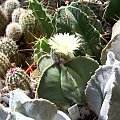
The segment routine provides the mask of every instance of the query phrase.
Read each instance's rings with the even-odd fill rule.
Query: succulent
[[[1,32],[0,30],[0,35],[3,35],[7,24],[8,23],[8,19],[5,13],[2,8],[1,6],[0,8],[0,28]]]
[[[12,16],[12,22],[18,22],[19,24],[19,18],[21,14],[25,11],[23,8],[17,8],[13,11]]]
[[[12,68],[7,72],[6,77],[6,81],[10,90],[15,90],[13,89],[19,88],[28,92],[29,93],[33,92],[32,91],[31,87],[30,86],[31,79],[30,78],[22,68],[16,67],[14,68]]]
[[[20,7],[20,2],[17,0],[6,0],[5,3],[4,7],[9,19],[11,19],[11,17],[13,10],[19,7]]]
[[[31,43],[35,41],[37,36],[38,38],[40,35],[40,29],[39,31],[40,27],[39,29],[38,24],[36,20],[36,19],[31,10],[27,10],[21,14],[19,19],[19,23],[22,27],[24,34],[24,38],[25,36],[26,43]]]
[[[0,52],[4,53],[8,58],[10,61],[10,62],[14,62],[18,63],[19,58],[17,57],[19,56],[18,53],[18,45],[17,47],[16,42],[9,38],[5,37],[3,37],[2,39],[1,37],[0,48]]]
[[[22,35],[22,28],[18,23],[14,22],[10,23],[8,26],[7,24],[6,31],[6,35],[7,37],[16,41],[19,40]]]
[[[36,19],[31,10],[27,10],[21,14],[19,19],[19,23],[22,27],[24,34],[24,38],[25,36],[26,43],[30,43],[34,41],[35,40],[34,33],[34,32],[36,28],[35,29],[36,23]]]
[[[7,71],[10,67],[10,63],[8,57],[7,59],[7,55],[6,57],[3,53],[0,52],[0,76],[2,79],[5,75]]]
[[[25,31],[25,29],[26,29],[30,31],[35,27],[35,16],[33,14],[31,10],[27,10],[21,14],[19,18],[19,23]]]

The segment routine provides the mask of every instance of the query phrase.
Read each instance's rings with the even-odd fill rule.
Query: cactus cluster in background
[[[117,89],[116,84],[112,90],[102,86],[109,84],[112,79],[115,83],[119,82],[117,78],[119,75],[120,56],[120,50],[119,46],[120,40],[120,32],[119,28],[120,24],[120,20],[117,22],[111,31],[112,26],[115,21],[119,16],[118,2],[120,0],[113,0],[105,2],[107,0],[99,0],[92,2],[84,0],[77,1],[77,0],[57,0],[0,0],[0,81],[2,77],[6,84],[9,89],[9,91],[13,91],[19,88],[23,90],[28,93],[29,97],[33,98],[38,99],[42,98],[47,99],[56,104],[59,109],[66,111],[71,105],[78,104],[89,107],[91,113],[95,112],[99,119],[103,115],[104,105],[100,114],[99,114],[102,104],[107,101],[107,105],[109,105],[107,100],[110,99],[114,104],[114,100],[112,94],[114,94],[114,88]],[[10,113],[11,119],[17,117],[22,119],[22,117],[26,118],[31,117],[29,118],[33,120],[37,120],[35,115],[26,111],[28,107],[24,105],[26,105],[36,105],[37,102],[33,100],[31,104],[30,99],[28,98],[30,101],[24,104],[19,102],[18,108],[14,107],[15,109],[20,111]],[[95,101],[92,107],[91,103],[92,100],[91,94],[95,97],[96,93],[98,95],[97,100],[100,101],[100,105]],[[32,76],[35,71],[35,70],[39,70],[37,75],[35,72],[36,77]],[[105,63],[106,60],[106,65],[104,65],[99,68],[99,64],[100,65]],[[103,87],[107,91],[105,94],[102,90]],[[87,101],[86,97],[88,97],[91,101]],[[118,11],[114,11],[113,8],[118,9]],[[107,10],[103,9],[108,5]],[[111,27],[108,31],[107,32],[107,27]],[[94,91],[95,86],[99,86]],[[0,88],[0,94],[1,94],[2,88]],[[116,14],[111,14],[112,11]],[[108,93],[110,92],[111,98],[110,97]],[[24,109],[25,112],[20,112]],[[110,51],[114,52],[109,54]],[[108,119],[101,119],[104,120],[110,120]],[[98,83],[101,82],[100,86]],[[113,81],[111,82],[113,86]],[[108,80],[108,83],[105,81]],[[1,107],[0,110],[1,113]]]

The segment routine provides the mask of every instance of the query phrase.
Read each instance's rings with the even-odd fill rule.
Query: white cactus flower
[[[69,55],[74,53],[74,50],[77,50],[79,48],[80,44],[80,40],[77,36],[76,38],[75,35],[69,35],[69,33],[63,33],[65,34],[60,33],[59,34],[55,34],[54,36],[49,39],[48,44],[52,47],[50,48],[56,51],[54,52],[60,53],[65,55]]]

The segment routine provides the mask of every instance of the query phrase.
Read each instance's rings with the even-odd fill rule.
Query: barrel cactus
[[[30,78],[22,68],[16,67],[14,68],[12,68],[7,72],[6,77],[6,82],[10,90],[15,90],[13,89],[19,88],[26,91],[26,92],[31,93],[32,91],[31,87],[30,86],[31,79]]]
[[[0,52],[4,53],[6,55],[10,61],[10,62],[14,62],[18,63],[18,58],[19,60],[18,55],[19,57],[18,52],[18,45],[17,47],[16,42],[9,38],[5,37],[3,37],[2,39],[1,37],[0,48]]]
[[[0,52],[0,77],[3,78],[4,78],[5,75],[7,71],[10,67],[10,63],[8,57],[7,59],[7,55],[6,57],[3,53]]]
[[[19,22],[19,18],[21,14],[25,11],[23,8],[17,8],[13,11],[12,16],[12,22]]]
[[[19,40],[22,35],[22,28],[18,23],[14,22],[13,22],[8,25],[7,26],[6,31],[6,35],[7,37],[12,39],[16,41]]]
[[[3,35],[7,24],[8,23],[8,19],[7,16],[3,10],[1,6],[0,8],[0,28],[1,32],[0,30],[0,35]]]
[[[5,3],[4,7],[9,19],[11,19],[11,15],[14,9],[18,8],[19,6],[20,8],[20,2],[17,0],[6,0]]]

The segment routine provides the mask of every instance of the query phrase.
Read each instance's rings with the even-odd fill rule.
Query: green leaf
[[[35,15],[37,19],[39,24],[42,28],[42,30],[48,38],[49,37],[50,37],[53,31],[53,26],[51,20],[47,14],[44,8],[43,7],[41,2],[38,2],[38,0],[28,0],[29,2],[29,8],[33,10],[33,12]]]

